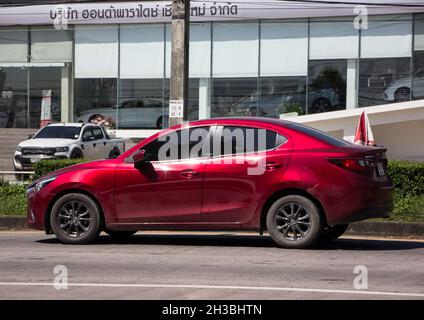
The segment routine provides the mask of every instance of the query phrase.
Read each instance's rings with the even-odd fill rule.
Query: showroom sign
[[[143,2],[89,3],[84,3],[53,5],[42,5],[11,7],[0,7],[0,25],[23,25],[46,24],[62,25],[75,24],[105,24],[128,23],[153,23],[170,22],[172,14],[171,9],[171,1],[154,1]],[[192,21],[234,21],[258,19],[267,19],[342,16],[355,16],[355,7],[360,4],[359,0],[352,0],[348,3],[315,2],[311,1],[303,2],[282,1],[236,0],[227,2],[221,1],[191,1],[190,15]],[[383,6],[380,1],[367,1],[368,14],[383,14],[424,11],[423,7],[418,2],[415,8],[412,0],[409,6],[402,5],[402,1],[388,0]]]

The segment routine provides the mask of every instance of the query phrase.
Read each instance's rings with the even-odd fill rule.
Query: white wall
[[[415,121],[411,121],[372,126],[374,137],[378,144],[386,145],[388,149],[387,153],[388,159],[409,160],[424,161],[424,120],[419,120]]]

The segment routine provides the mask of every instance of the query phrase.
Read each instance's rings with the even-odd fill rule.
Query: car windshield
[[[81,129],[81,127],[73,126],[46,126],[37,133],[34,137],[34,139],[37,138],[52,138],[73,139],[78,139]]]
[[[319,130],[303,125],[301,125],[296,123],[292,123],[287,125],[288,127],[298,131],[304,133],[331,145],[340,147],[343,146],[351,145],[351,143],[345,140],[341,139],[329,134]]]

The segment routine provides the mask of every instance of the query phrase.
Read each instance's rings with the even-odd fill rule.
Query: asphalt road
[[[53,236],[46,236],[43,232],[5,231],[0,233],[0,299],[424,299],[424,241],[407,239],[343,238],[332,243],[307,250],[288,250],[276,248],[268,236],[217,233],[213,234],[191,233],[142,232],[121,243],[115,243],[106,235],[101,236],[95,244],[82,246],[61,245]],[[53,284],[56,276],[54,272],[57,265],[65,265],[68,273],[68,289],[56,289]],[[356,275],[353,270],[358,264],[367,267],[368,289],[355,289],[354,282]]]

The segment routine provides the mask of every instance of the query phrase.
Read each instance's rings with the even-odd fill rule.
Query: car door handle
[[[193,178],[193,177],[198,175],[199,173],[191,169],[187,169],[179,172],[180,176],[184,177],[185,178]]]
[[[273,162],[267,162],[266,165],[266,170],[271,171],[275,170],[282,167],[282,164],[281,163]]]

